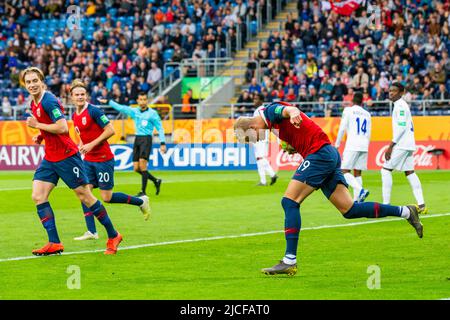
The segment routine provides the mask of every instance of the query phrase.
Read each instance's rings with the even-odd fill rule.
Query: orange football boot
[[[55,243],[49,242],[43,247],[39,249],[36,249],[32,251],[32,254],[38,256],[42,256],[55,254],[59,254],[63,252],[64,250],[64,246],[60,243]]]
[[[122,240],[122,237],[120,233],[117,233],[117,237],[108,239],[107,244],[107,248],[104,254],[116,254],[117,250],[118,247]]]

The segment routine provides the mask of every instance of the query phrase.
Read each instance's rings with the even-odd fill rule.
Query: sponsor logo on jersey
[[[86,117],[82,117],[82,124],[85,125],[86,125],[87,121]]]
[[[36,110],[36,113],[38,117],[41,117],[41,112],[39,106]]]

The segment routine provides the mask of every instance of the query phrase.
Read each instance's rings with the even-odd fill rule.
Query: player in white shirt
[[[353,95],[353,106],[344,109],[335,146],[339,148],[344,133],[347,132],[347,138],[345,146],[341,168],[347,183],[353,188],[354,197],[354,201],[363,202],[370,192],[363,188],[362,177],[362,170],[367,170],[367,162],[371,131],[371,117],[370,113],[361,107],[363,98],[362,94],[358,92]],[[354,175],[352,175],[351,170],[354,170]]]
[[[419,208],[419,213],[426,214],[428,210],[426,208],[422,190],[421,183],[417,175],[414,171],[414,163],[413,154],[416,149],[415,143],[413,122],[408,103],[402,97],[405,90],[404,86],[400,83],[393,83],[389,89],[389,99],[394,102],[394,107],[392,115],[393,135],[392,141],[385,154],[386,161],[381,169],[383,201],[384,204],[389,204],[390,200],[392,185],[392,170],[404,171],[410,184]]]
[[[273,185],[276,181],[278,177],[271,166],[267,158],[268,152],[268,148],[270,132],[269,130],[265,130],[264,135],[264,139],[259,140],[255,143],[253,143],[253,146],[256,160],[258,171],[260,177],[260,181],[256,186],[267,186],[266,173],[271,177],[271,181],[270,185]],[[254,112],[254,116],[259,115],[258,110],[263,107],[258,107]]]

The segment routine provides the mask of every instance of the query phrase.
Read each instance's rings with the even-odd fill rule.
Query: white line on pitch
[[[283,233],[283,230],[276,230],[272,231],[260,232],[235,235],[218,236],[202,238],[179,240],[145,244],[122,247],[120,247],[119,251],[136,249],[148,247],[162,246],[167,245],[187,243],[228,239],[258,236],[279,233]],[[334,225],[326,225],[311,227],[301,228],[302,231],[325,229],[333,228],[348,227],[362,225],[404,220],[400,218],[392,218],[394,219],[376,220]],[[43,258],[43,256],[26,256],[24,257],[17,257],[0,259],[0,262],[15,261]],[[63,253],[62,255],[71,255],[95,253],[100,252],[104,252],[104,249],[97,249],[95,250],[68,252]],[[421,219],[432,218],[446,216],[450,216],[450,213],[444,213],[442,214],[434,214],[425,216],[421,216]]]

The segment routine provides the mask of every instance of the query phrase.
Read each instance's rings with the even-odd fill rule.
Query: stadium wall
[[[166,132],[173,134],[173,140],[175,144],[169,145],[168,157],[160,155],[155,144],[149,167],[156,169],[252,169],[256,168],[252,157],[254,152],[247,146],[238,146],[234,144],[233,119],[208,119],[206,120],[187,120],[163,121]],[[39,146],[33,146],[32,137],[37,134],[36,130],[27,127],[24,121],[1,121],[0,126],[0,170],[24,170],[35,169],[43,156],[43,148]],[[438,158],[427,151],[439,148],[444,149],[445,153],[439,157],[439,168],[444,169],[450,169],[449,155],[450,151],[450,117],[444,116],[414,117],[414,125],[417,147],[415,158],[417,169],[436,169],[438,165]],[[384,159],[384,152],[392,137],[391,118],[383,117],[373,117],[371,143],[369,153],[369,169],[378,169],[382,166]],[[131,168],[131,146],[119,141],[122,130],[128,134],[134,134],[134,123],[130,120],[123,121],[113,121],[117,134],[109,140],[113,147],[117,159],[116,164],[116,170],[127,170]],[[272,164],[280,170],[292,170],[296,168],[302,159],[299,155],[287,155],[281,151],[274,138],[270,146],[269,154]],[[320,125],[329,136],[332,141],[336,139],[340,118],[317,118],[313,120]],[[73,123],[69,120],[69,127],[72,138],[78,143],[79,139],[74,133]]]

